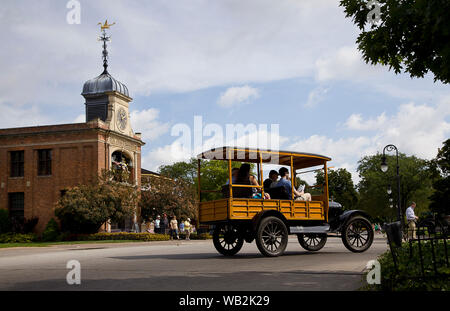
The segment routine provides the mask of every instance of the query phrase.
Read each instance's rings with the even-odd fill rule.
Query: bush
[[[190,235],[190,239],[193,240],[203,240],[212,239],[212,236],[208,233],[199,233],[201,234],[195,233],[191,233]],[[179,235],[180,239],[184,239],[186,238],[186,234],[184,233],[180,233]]]
[[[89,241],[110,240],[128,240],[151,241],[166,241],[170,239],[169,235],[158,234],[144,233],[137,233],[119,232],[117,233],[106,233],[84,234],[70,234],[65,236],[64,239],[66,241]]]
[[[398,275],[395,268],[391,252],[389,250],[377,258],[381,266],[381,284],[377,285],[369,285],[362,289],[370,290],[393,291],[417,290],[424,291],[450,291],[450,268],[447,268],[445,262],[445,249],[443,240],[438,243],[434,242],[434,248],[436,259],[437,270],[441,277],[435,277],[434,273],[431,242],[421,242],[423,262],[426,277],[422,277],[418,243],[412,242],[412,257],[410,257],[410,251],[408,243],[403,243],[402,247],[396,250],[397,257]]]
[[[26,219],[24,222],[23,230],[25,234],[32,233],[33,233],[35,227],[39,221],[39,219],[38,217],[34,217],[30,219]]]
[[[10,233],[6,233],[4,234],[0,234],[0,243],[29,243],[33,242],[37,240],[37,236],[34,234],[24,234]]]
[[[59,200],[55,209],[55,215],[60,221],[62,231],[76,233],[85,234],[96,233],[103,224],[109,220],[113,222],[118,222],[128,217],[133,215],[137,201],[137,191],[135,187],[128,184],[120,183],[114,181],[115,172],[109,171],[104,171],[101,177],[93,183],[88,185],[81,185],[68,190],[64,196]]]
[[[9,216],[9,211],[6,209],[1,209],[0,207],[0,234],[10,232],[11,230],[11,224]]]
[[[59,240],[60,233],[58,224],[54,218],[52,218],[47,224],[45,229],[42,235],[42,241],[46,242],[51,241],[55,241]]]

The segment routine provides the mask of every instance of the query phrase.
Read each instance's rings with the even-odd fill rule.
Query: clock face
[[[127,125],[127,117],[128,119],[127,113],[124,108],[120,108],[117,112],[117,125],[119,129],[119,130],[124,131]]]

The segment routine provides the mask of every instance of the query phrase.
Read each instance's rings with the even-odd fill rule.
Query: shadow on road
[[[82,278],[80,285],[68,285],[64,278],[39,281],[32,281],[24,283],[16,283],[6,290],[29,291],[41,291],[45,290],[56,291],[118,291],[181,291],[245,291],[251,290],[262,291],[317,291],[321,290],[330,291],[345,291],[356,290],[363,285],[363,276],[359,273],[339,272],[305,271],[273,272],[267,271],[242,271],[244,272],[221,273],[213,273],[187,272],[182,275],[153,275],[143,272],[141,277],[129,277],[118,272],[113,275],[109,275],[102,279],[88,279],[89,275]]]
[[[282,259],[283,257],[298,256],[312,256],[322,254],[335,254],[340,252],[335,252],[323,251],[319,252],[297,251],[298,252],[292,251],[286,251],[282,256],[276,257],[266,257],[260,254],[253,254],[239,253],[233,256],[224,256],[218,253],[190,253],[168,254],[143,255],[139,256],[134,255],[130,256],[125,256],[107,257],[112,259],[129,260],[140,260],[159,259],[182,260],[190,259],[191,260],[216,259],[227,260],[259,259],[263,259],[267,260],[272,259]]]

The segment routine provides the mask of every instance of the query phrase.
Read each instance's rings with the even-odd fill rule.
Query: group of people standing
[[[193,230],[193,228],[190,217],[185,220],[181,220],[179,224],[177,219],[175,215],[172,216],[170,221],[165,212],[162,219],[160,215],[157,216],[155,222],[155,233],[164,234],[169,234],[171,239],[179,239],[179,234],[183,232],[186,236],[186,240],[190,240],[190,235]]]

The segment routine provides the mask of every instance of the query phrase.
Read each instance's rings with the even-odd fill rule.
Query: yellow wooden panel
[[[255,215],[264,210],[279,210],[288,220],[303,219],[308,219],[321,220],[325,219],[323,202],[319,201],[306,202],[304,201],[278,200],[237,199],[223,199],[221,200],[206,202],[201,202],[199,211],[200,221],[203,222],[216,221],[230,219],[252,219]],[[232,204],[229,209],[228,208],[228,204]]]

